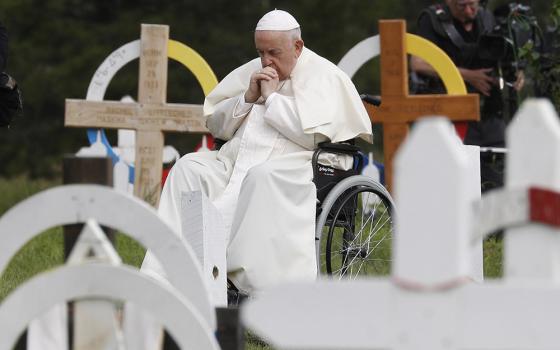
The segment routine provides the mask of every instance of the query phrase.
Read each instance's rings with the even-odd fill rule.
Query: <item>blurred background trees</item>
[[[427,0],[369,0],[290,1],[284,0],[252,0],[242,1],[220,0],[99,0],[95,1],[75,0],[1,0],[0,5],[0,19],[7,27],[10,38],[10,52],[7,71],[18,80],[24,96],[24,116],[15,119],[10,129],[0,129],[0,177],[26,176],[47,178],[60,176],[62,154],[75,152],[87,143],[85,130],[63,127],[65,98],[85,98],[87,87],[97,67],[112,51],[124,44],[139,38],[141,23],[166,24],[170,26],[170,37],[193,48],[206,59],[220,80],[234,68],[256,56],[252,32],[257,20],[266,12],[275,8],[289,10],[301,24],[306,46],[336,63],[359,41],[378,33],[377,20],[401,18],[407,20],[409,32],[414,32],[416,16],[422,8],[435,2]],[[168,102],[203,103],[204,96],[193,75],[176,62],[169,62]],[[134,62],[122,69],[111,82],[104,99],[117,100],[126,94],[137,97],[138,63]],[[378,59],[374,59],[359,71],[354,80],[360,92],[379,93]],[[190,150],[201,137],[176,134],[166,136],[166,143],[174,145],[182,154]],[[543,22],[550,13],[551,3],[543,1],[526,1]],[[505,1],[490,1],[488,7],[492,9]],[[116,132],[108,132],[109,138],[116,144]]]

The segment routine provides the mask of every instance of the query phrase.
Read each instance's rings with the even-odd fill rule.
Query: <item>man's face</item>
[[[447,0],[447,4],[451,11],[452,16],[462,23],[472,23],[474,20],[477,14],[479,6],[479,0]]]
[[[255,31],[255,46],[261,60],[261,64],[263,68],[268,66],[275,69],[279,76],[279,80],[286,80],[289,76],[296,64],[303,47],[303,41],[294,39],[289,32],[275,31]]]

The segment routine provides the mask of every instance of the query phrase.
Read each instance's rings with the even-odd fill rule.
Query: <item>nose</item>
[[[476,14],[476,8],[474,6],[468,5],[465,7],[465,11],[464,11],[467,16],[472,17]]]
[[[272,60],[270,56],[271,55],[265,52],[261,54],[261,63],[263,67],[267,67],[271,65],[272,64]]]
[[[267,55],[263,55],[261,58],[261,63],[263,67],[265,67],[269,66],[272,62],[269,56]]]

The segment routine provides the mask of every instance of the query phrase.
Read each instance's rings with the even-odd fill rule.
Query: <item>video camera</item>
[[[477,54],[480,59],[494,63],[497,69],[494,75],[498,78],[501,92],[500,101],[494,101],[497,110],[501,110],[503,115],[509,120],[513,116],[519,104],[517,92],[513,88],[513,84],[516,80],[518,71],[526,69],[527,63],[526,58],[519,58],[518,49],[532,40],[536,47],[543,41],[538,38],[539,31],[537,20],[529,6],[513,2],[499,7],[494,10],[494,16],[496,20],[496,25],[491,32],[483,34],[479,37]]]
[[[494,16],[496,19],[496,25],[492,31],[480,36],[478,43],[478,54],[481,59],[500,62],[503,68],[509,67],[515,69],[520,69],[524,68],[525,63],[519,60],[517,56],[517,50],[530,40],[536,41],[537,33],[539,32],[537,20],[529,6],[513,2],[499,7],[494,10]]]
[[[495,9],[494,14],[496,21],[496,25],[491,32],[480,36],[478,44],[478,54],[481,59],[499,62],[503,69],[510,69],[515,70],[524,68],[525,62],[519,60],[517,56],[517,50],[530,40],[535,40],[536,34],[538,30],[538,25],[537,20],[529,6],[516,3],[509,3]]]

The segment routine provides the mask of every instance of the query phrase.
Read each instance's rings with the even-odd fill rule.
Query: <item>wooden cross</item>
[[[186,104],[166,104],[168,43],[169,33],[169,27],[164,25],[141,25],[141,42],[138,96],[138,103],[126,103],[111,101],[95,102],[91,101],[66,99],[65,125],[75,127],[89,127],[131,129],[136,130],[135,168],[134,194],[152,205],[157,206],[161,190],[162,160],[162,152],[164,144],[163,132],[167,131],[204,133],[208,132],[203,117],[202,106]]]
[[[407,135],[410,123],[423,116],[432,115],[438,115],[445,116],[453,121],[469,121],[480,120],[478,94],[458,95],[420,95],[408,96],[407,54],[405,36],[405,20],[380,20],[381,64],[381,89],[382,103],[380,107],[376,107],[366,104],[366,108],[372,122],[383,124],[385,173],[387,187],[391,190],[393,177],[393,158],[398,148]]]

